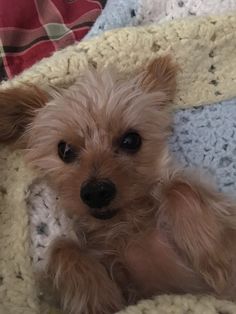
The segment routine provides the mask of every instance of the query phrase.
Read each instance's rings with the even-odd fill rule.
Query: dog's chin
[[[99,209],[92,209],[91,207],[90,212],[90,214],[95,218],[101,220],[108,220],[113,218],[118,213],[118,209],[107,209],[103,210]]]

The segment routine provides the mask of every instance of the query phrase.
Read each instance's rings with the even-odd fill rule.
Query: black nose
[[[108,206],[110,203],[114,198],[116,194],[116,188],[114,184],[114,183],[109,180],[101,180],[99,181],[93,180],[84,183],[81,188],[80,195],[80,196],[84,203],[90,207],[91,208],[101,208],[105,206]]]

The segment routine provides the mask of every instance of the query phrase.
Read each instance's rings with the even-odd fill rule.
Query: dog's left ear
[[[147,70],[144,71],[141,81],[141,85],[145,91],[150,92],[162,92],[165,96],[167,102],[173,100],[176,90],[176,78],[178,67],[172,60],[168,54],[167,56],[160,57],[154,60],[148,65]]]
[[[37,110],[44,106],[48,100],[48,96],[47,93],[34,86],[30,86],[30,87],[26,89],[18,88],[14,88],[0,91],[0,142],[11,142],[17,140],[24,132],[28,124],[32,122]]]

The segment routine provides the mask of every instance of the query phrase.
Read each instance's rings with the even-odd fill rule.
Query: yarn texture
[[[235,11],[236,9],[236,4],[235,0],[175,0],[138,0],[136,16],[135,19],[132,20],[131,25],[135,25],[155,23],[161,23],[175,19],[190,17],[201,16],[220,14],[225,14],[226,12]]]
[[[27,185],[33,180],[33,174],[26,168],[19,152],[13,153],[5,147],[0,146],[0,171],[1,175],[0,186],[0,314],[31,314],[38,313],[37,298],[30,258],[29,253],[29,235],[28,218],[25,199],[27,192]]]
[[[184,296],[164,295],[155,298],[151,300],[147,300],[141,301],[137,306],[131,306],[116,314],[180,314],[223,314],[236,314],[236,305],[231,302],[225,301],[221,301],[209,296],[203,297],[188,295]]]
[[[7,88],[11,85],[18,85],[30,83],[46,85],[64,86],[73,83],[77,75],[88,63],[98,66],[105,66],[109,64],[115,64],[118,69],[127,75],[144,66],[150,60],[160,55],[169,53],[175,58],[180,68],[178,79],[178,90],[174,105],[177,108],[193,106],[215,102],[235,97],[236,73],[235,69],[236,63],[235,45],[236,39],[236,14],[217,17],[199,17],[195,19],[177,20],[165,24],[134,28],[128,28],[110,31],[89,41],[85,41],[77,45],[71,46],[54,54],[51,58],[44,59],[15,79],[3,83],[3,87]]]

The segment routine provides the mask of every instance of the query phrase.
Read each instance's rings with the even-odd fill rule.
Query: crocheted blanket
[[[186,18],[186,17],[193,18],[196,16],[201,16],[225,14],[236,10],[236,0],[156,0],[108,0],[104,10],[100,16],[99,16],[90,32],[84,37],[87,39],[98,35],[105,31],[128,26],[145,25],[153,23],[161,23],[173,20],[173,19]]]
[[[83,70],[87,63],[97,64],[97,66],[115,63],[122,74],[128,76],[130,72],[140,67],[150,59],[160,54],[171,53],[176,59],[182,70],[179,75],[179,82],[178,91],[175,103],[175,108],[186,107],[214,102],[236,96],[236,66],[236,57],[234,51],[236,32],[236,14],[226,16],[181,20],[158,26],[152,26],[140,28],[131,28],[109,32],[98,38],[67,48],[51,57],[40,62],[13,80],[3,84],[2,88],[7,88],[12,85],[20,85],[31,82],[42,86],[50,84],[60,86],[66,86],[74,81],[78,72]],[[32,205],[32,195],[36,190],[27,188],[34,177],[24,165],[19,153],[12,153],[6,148],[2,148],[0,152],[1,164],[0,215],[0,313],[45,313],[49,310],[40,311],[29,255],[29,233],[27,208],[25,200],[27,195],[28,202]],[[169,297],[161,296],[152,301],[145,301],[138,306],[129,308],[122,313],[139,313],[157,311],[161,313],[219,313],[225,311],[229,313],[236,313],[236,305],[226,301],[219,301],[209,297],[202,298],[196,297]],[[50,206],[57,208],[53,200],[56,195],[50,195],[45,187]],[[45,247],[49,244],[54,235],[45,239]],[[45,225],[41,225],[38,232],[45,232]],[[59,219],[64,219],[58,210]],[[47,234],[51,235],[49,227]],[[211,82],[217,80],[217,84]],[[40,202],[35,204],[40,206]]]

